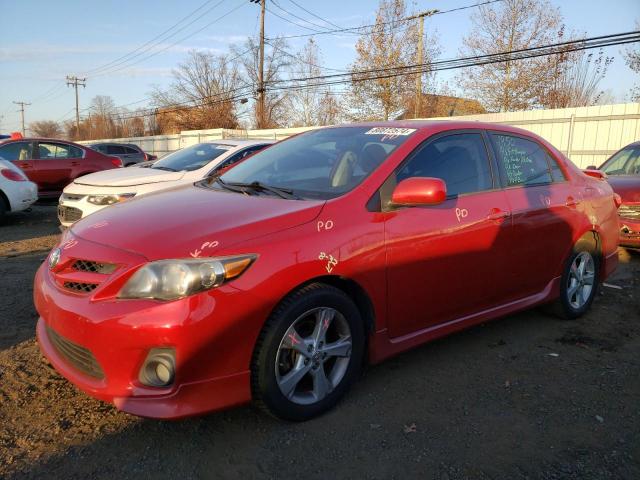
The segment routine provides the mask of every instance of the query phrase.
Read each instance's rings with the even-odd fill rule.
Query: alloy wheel
[[[302,405],[309,405],[323,400],[343,379],[348,368],[352,351],[352,340],[350,327],[343,315],[337,309],[326,307],[312,309],[299,316],[286,331],[278,348],[275,365],[276,380],[281,393],[292,402]]]
[[[595,264],[593,256],[588,251],[584,251],[576,255],[572,262],[567,280],[566,291],[568,301],[571,307],[577,310],[581,308],[588,302],[594,288],[595,280]]]

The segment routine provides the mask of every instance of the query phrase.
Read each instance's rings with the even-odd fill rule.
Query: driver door
[[[509,278],[509,244],[511,233],[510,211],[505,195],[493,173],[493,163],[488,154],[484,134],[476,130],[443,135],[427,141],[417,148],[387,181],[380,192],[384,209],[388,210],[385,226],[385,237],[387,252],[388,329],[390,338],[403,336],[482,311],[504,301],[501,293]],[[447,187],[447,199],[441,205],[392,209],[384,206],[396,184],[409,177],[432,177],[444,179]]]

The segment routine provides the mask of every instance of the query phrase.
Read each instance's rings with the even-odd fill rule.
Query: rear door
[[[399,337],[449,321],[479,312],[503,302],[510,260],[509,249],[511,234],[508,203],[496,177],[492,173],[495,168],[486,145],[486,135],[478,129],[441,135],[424,143],[413,152],[384,184],[380,192],[383,210],[388,210],[385,226],[387,253],[387,286],[389,302],[389,333],[391,337]],[[396,184],[409,177],[434,177],[443,179],[447,186],[448,197],[444,203],[436,206],[393,209],[386,206]]]
[[[532,138],[503,132],[490,132],[490,138],[497,159],[501,177],[512,214],[514,243],[510,246],[514,259],[510,267],[511,281],[508,285],[510,293],[520,298],[541,292],[558,273],[569,248],[572,244],[572,224],[582,208],[582,195],[578,192],[574,192],[561,169],[545,148]]]
[[[37,173],[40,180],[39,184],[40,190],[44,193],[54,194],[62,191],[64,188],[72,179],[74,171],[78,171],[81,167],[83,158],[83,151],[79,148],[62,142],[46,141],[37,142],[36,154],[37,156]]]
[[[124,146],[124,152],[125,150],[123,161],[124,166],[132,164],[141,162],[145,160],[144,154],[140,151],[132,147]]]

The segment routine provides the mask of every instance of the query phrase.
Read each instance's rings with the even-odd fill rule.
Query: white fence
[[[455,117],[441,117],[450,120],[459,119],[485,121],[516,126],[536,133],[549,141],[565,154],[577,165],[583,168],[589,165],[599,165],[609,156],[624,145],[640,139],[640,103],[621,104],[561,109],[540,110],[474,115]],[[302,127],[264,130],[237,130],[219,129],[184,131],[178,134],[101,140],[137,144],[145,151],[161,156],[181,148],[201,142],[228,138],[243,139],[282,139],[294,134],[315,127]]]

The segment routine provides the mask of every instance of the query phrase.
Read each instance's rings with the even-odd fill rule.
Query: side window
[[[133,148],[129,147],[123,147],[126,154],[138,154],[141,153],[137,150]]]
[[[438,138],[419,148],[401,168],[396,174],[397,183],[407,178],[414,177],[432,177],[439,178],[445,181],[447,189],[447,195],[450,196],[493,189],[493,183],[489,160],[481,133],[461,133]]]
[[[125,154],[125,150],[122,146],[112,145],[108,145],[107,148],[107,154],[110,155],[121,155]]]
[[[32,160],[32,144],[29,142],[13,142],[0,146],[0,157],[5,160],[9,161]]]
[[[640,163],[638,160],[640,156],[640,148],[627,147],[615,154],[603,165],[602,170],[609,175],[627,175],[640,173]]]
[[[78,158],[82,157],[82,150],[71,145],[43,142],[39,142],[38,146],[39,156],[40,159],[59,159]]]
[[[540,145],[534,141],[515,136],[498,134],[493,133],[491,136],[498,160],[503,176],[506,180],[507,186],[528,185],[533,185],[551,183],[552,179],[548,161],[548,155]]]
[[[548,160],[551,168],[551,172],[552,178],[554,182],[562,182],[567,180],[565,175],[557,161],[552,157],[548,156]]]

